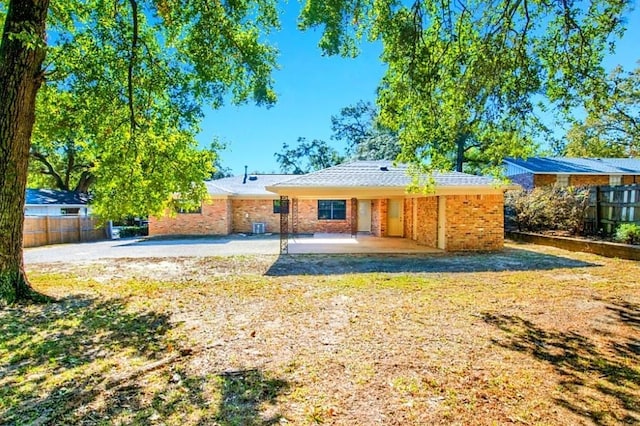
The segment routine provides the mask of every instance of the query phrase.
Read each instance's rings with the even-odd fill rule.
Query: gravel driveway
[[[166,239],[126,239],[74,244],[67,244],[28,248],[24,250],[24,258],[27,265],[32,264],[58,262],[83,262],[89,260],[126,258],[195,257],[266,254],[277,255],[279,251],[279,236],[250,236],[244,237],[236,236],[232,238],[221,237]]]

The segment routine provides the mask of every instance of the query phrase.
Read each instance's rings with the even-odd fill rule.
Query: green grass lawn
[[[292,256],[279,258],[268,256],[192,259],[127,259],[107,262],[39,265],[28,272],[35,288],[60,300],[48,305],[15,306],[0,312],[0,424],[37,425],[81,424],[248,425],[299,424],[373,425],[480,424],[640,424],[640,264],[530,245],[510,245],[504,253],[449,256]]]

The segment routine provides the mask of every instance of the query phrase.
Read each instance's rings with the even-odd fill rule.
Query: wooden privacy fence
[[[34,247],[53,244],[94,241],[107,238],[106,228],[101,226],[96,218],[77,216],[29,216],[25,217],[24,228],[24,247]]]
[[[601,233],[610,234],[614,233],[619,225],[625,223],[634,223],[640,225],[640,184],[617,186],[598,186],[590,188],[590,197],[585,219],[585,231],[592,233]]]

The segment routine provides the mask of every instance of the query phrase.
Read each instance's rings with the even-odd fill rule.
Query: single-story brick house
[[[235,176],[205,182],[208,190],[209,199],[203,202],[200,209],[189,211],[178,211],[175,216],[166,216],[161,218],[149,217],[149,235],[228,235],[234,233],[253,233],[257,230],[261,233],[279,233],[280,216],[278,208],[279,196],[266,190],[266,186],[291,178],[294,175],[268,174],[259,174],[255,175]],[[254,224],[260,224],[259,229],[254,230]]]
[[[288,233],[367,233],[379,237],[401,237],[408,238],[430,247],[451,251],[472,250],[497,250],[503,247],[504,218],[503,211],[504,191],[509,188],[488,178],[455,172],[433,174],[433,191],[428,193],[408,193],[412,179],[405,165],[394,166],[390,161],[358,161],[340,165],[305,175],[270,175],[238,176],[207,182],[210,197],[199,210],[189,213],[179,213],[173,217],[150,218],[148,235],[187,234],[224,235],[241,232],[280,232],[281,214],[287,215]],[[281,211],[280,206],[290,207]]]
[[[536,187],[555,185],[566,186],[624,185],[640,183],[640,159],[634,158],[576,158],[554,157],[532,157],[525,160],[513,158],[504,159],[505,174],[510,180],[526,189],[532,189]]]
[[[88,195],[82,194],[71,191],[67,191],[50,189],[27,189],[25,203],[25,216],[86,216],[90,215],[90,207],[88,207]]]

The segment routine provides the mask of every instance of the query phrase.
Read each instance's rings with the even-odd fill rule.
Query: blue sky
[[[280,172],[273,153],[280,151],[283,143],[295,144],[298,137],[330,141],[330,116],[338,114],[341,108],[363,100],[375,101],[376,89],[385,69],[379,58],[381,51],[381,44],[363,43],[361,53],[357,58],[323,57],[317,45],[320,35],[319,31],[299,32],[296,27],[298,2],[290,1],[282,17],[282,30],[269,38],[280,50],[279,64],[280,68],[274,75],[276,91],[278,95],[278,103],[269,109],[248,104],[239,106],[227,105],[218,110],[208,110],[198,139],[202,146],[209,146],[215,136],[229,146],[220,153],[223,166],[230,168],[233,174],[244,173],[244,165],[248,166],[250,172],[275,173]],[[606,60],[605,64],[609,69],[621,63],[627,70],[633,68],[640,57],[638,46],[640,42],[640,10],[634,10],[628,19],[628,29],[623,40],[619,41],[616,54]]]

